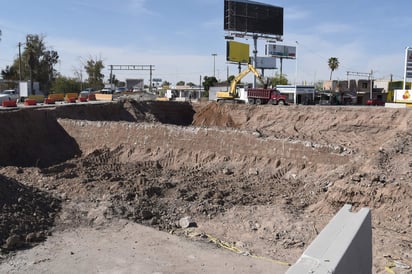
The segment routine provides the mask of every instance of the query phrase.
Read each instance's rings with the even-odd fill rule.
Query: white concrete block
[[[308,247],[299,259],[286,273],[289,274],[303,274],[307,273],[318,274],[334,273],[335,274],[367,274],[372,272],[372,241],[371,214],[369,209],[363,208],[356,213],[351,212],[351,205],[344,205],[341,209]]]

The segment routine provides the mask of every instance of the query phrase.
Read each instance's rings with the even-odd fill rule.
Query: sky
[[[58,52],[61,61],[55,68],[64,76],[75,77],[75,72],[84,71],[83,65],[88,59],[103,60],[105,67],[102,72],[108,78],[110,65],[153,65],[152,77],[175,84],[179,81],[199,83],[204,76],[215,76],[220,80],[226,80],[228,75],[237,75],[239,66],[226,62],[226,44],[224,26],[224,0],[61,0],[0,0],[0,69],[4,69],[18,57],[18,44],[25,41],[26,34],[42,34],[47,48]],[[284,11],[284,28],[283,41],[277,44],[297,47],[297,60],[283,60],[282,70],[291,84],[311,84],[331,78],[328,63],[330,57],[337,57],[341,66],[331,75],[334,80],[346,80],[349,72],[372,73],[374,79],[385,79],[403,80],[405,48],[412,45],[412,1],[354,0],[315,1],[301,0],[264,0],[256,2],[282,7]],[[113,71],[117,79],[142,78],[148,83],[150,76],[149,71]],[[266,40],[258,39],[257,55],[264,57]],[[253,51],[253,39],[236,38],[235,41],[249,44]],[[272,76],[279,73],[279,69],[265,70],[265,76]]]

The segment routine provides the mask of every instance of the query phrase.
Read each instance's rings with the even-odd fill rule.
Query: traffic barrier
[[[353,273],[372,274],[372,236],[371,213],[369,208],[363,208],[355,213],[351,211],[352,206],[346,203],[307,248],[295,264],[289,268],[286,274],[292,274],[311,273],[315,274],[332,273]]]
[[[76,103],[76,99],[78,98],[69,97],[66,97],[65,100],[67,103]]]
[[[28,98],[30,100],[34,100],[38,103],[42,103],[43,102],[45,97],[42,95],[29,95],[25,100],[25,102]]]
[[[67,102],[67,98],[73,98],[78,99],[76,98],[80,95],[77,93],[66,93],[65,95],[65,99]]]
[[[48,99],[52,99],[56,101],[64,101],[65,97],[65,94],[63,93],[53,93],[55,94],[50,94],[48,95]]]
[[[3,101],[2,104],[3,107],[17,107],[17,101],[15,100],[9,100],[7,101]]]
[[[44,103],[45,104],[55,104],[56,100],[51,98],[45,98]]]
[[[95,94],[89,94],[88,97],[88,101],[96,101],[96,97]]]
[[[26,106],[33,106],[37,105],[37,100],[35,99],[25,99],[24,104]]]
[[[112,101],[113,99],[113,95],[111,94],[106,94],[96,93],[95,96],[96,100],[101,101]]]

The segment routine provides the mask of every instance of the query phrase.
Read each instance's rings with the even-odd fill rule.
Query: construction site
[[[366,206],[372,211],[373,273],[411,273],[412,257],[412,174],[411,170],[412,114],[409,109],[395,109],[380,107],[254,105],[210,102],[165,102],[124,99],[119,101],[96,104],[71,104],[34,108],[10,109],[0,112],[1,131],[0,164],[0,272],[12,273],[57,271],[55,259],[59,251],[66,251],[64,262],[58,261],[61,272],[126,273],[138,272],[98,268],[97,254],[90,242],[86,253],[72,251],[67,240],[53,244],[46,255],[41,248],[63,233],[81,234],[84,230],[97,232],[114,227],[115,232],[123,231],[127,224],[140,224],[149,230],[131,241],[136,243],[141,237],[154,242],[159,232],[177,238],[176,248],[188,242],[194,244],[191,257],[199,250],[210,250],[211,254],[221,254],[213,263],[191,264],[189,259],[175,261],[173,265],[153,267],[139,273],[218,273],[284,273],[297,259],[343,205],[350,204],[355,211]],[[97,264],[92,269],[76,269],[80,261],[69,263],[77,255]],[[158,247],[156,254],[184,252]],[[225,268],[215,269],[216,260],[225,262]],[[34,249],[37,257],[30,262],[27,256]],[[85,236],[78,242],[87,242],[89,238]],[[121,243],[111,242],[112,248]],[[127,255],[134,251],[123,250]],[[199,255],[203,260],[209,255]],[[104,240],[98,237],[94,243]]]

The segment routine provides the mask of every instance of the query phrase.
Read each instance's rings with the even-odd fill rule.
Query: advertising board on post
[[[412,78],[412,49],[411,47],[407,47],[406,49],[405,56],[405,67],[404,84],[404,89],[406,88],[405,86],[407,78]]]
[[[410,90],[406,89],[406,85],[407,81],[408,78],[412,78],[412,48],[408,46],[405,50],[405,59],[404,74],[403,89],[400,89],[394,90],[394,102],[397,103],[412,104],[412,90]]]
[[[244,33],[262,34],[271,35],[283,35],[283,8],[281,7],[260,3],[254,1],[240,0],[224,0],[224,30],[229,31],[234,31]]]
[[[239,63],[249,63],[249,50],[249,44],[242,43],[234,41],[227,41],[227,52],[226,50],[227,55],[226,57],[227,61]]]
[[[291,46],[272,44],[267,44],[265,45],[265,49],[266,55],[267,55],[280,58],[295,59],[296,59],[296,48],[295,46]]]
[[[275,69],[277,68],[276,63],[276,58],[272,57],[257,57],[256,60],[255,64],[255,68],[262,69]]]

